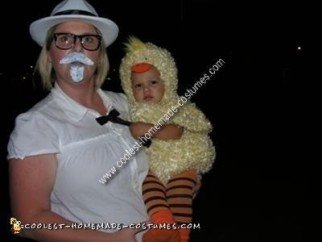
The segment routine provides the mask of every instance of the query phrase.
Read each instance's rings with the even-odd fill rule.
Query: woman
[[[65,0],[56,6],[50,16],[33,22],[30,27],[31,36],[42,48],[37,64],[37,69],[41,75],[44,86],[51,89],[50,94],[27,112],[18,116],[8,146],[8,155],[10,170],[10,187],[13,215],[24,224],[40,223],[44,226],[62,224],[61,229],[22,229],[22,236],[43,241],[114,241],[141,241],[142,235],[137,230],[121,229],[121,223],[127,225],[143,222],[147,220],[141,187],[148,170],[147,159],[143,152],[139,152],[134,156],[104,185],[98,181],[106,171],[112,168],[125,153],[135,142],[127,127],[109,122],[102,126],[95,121],[97,117],[108,114],[112,109],[117,109],[124,119],[127,115],[127,105],[124,96],[116,93],[104,92],[100,89],[108,70],[108,61],[105,48],[116,39],[118,32],[116,24],[109,19],[98,17],[95,9],[84,0]],[[89,229],[75,229],[74,223],[117,225],[117,228],[96,230],[94,225]]]

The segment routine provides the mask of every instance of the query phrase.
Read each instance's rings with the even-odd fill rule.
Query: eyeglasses
[[[54,38],[56,47],[63,50],[71,49],[75,44],[76,43],[76,39],[79,39],[81,44],[83,48],[90,51],[94,51],[98,49],[100,46],[102,37],[99,35],[88,34],[82,35],[77,35],[70,33],[54,33]]]

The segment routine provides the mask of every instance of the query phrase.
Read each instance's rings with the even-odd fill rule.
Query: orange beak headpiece
[[[151,64],[147,63],[140,63],[136,64],[131,67],[131,71],[135,73],[143,73],[149,70],[152,66]]]

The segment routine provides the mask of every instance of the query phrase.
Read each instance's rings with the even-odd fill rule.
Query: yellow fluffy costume
[[[155,124],[173,107],[178,106],[179,97],[177,94],[177,87],[178,83],[176,63],[170,53],[165,49],[158,47],[151,43],[143,43],[139,39],[132,37],[126,45],[126,54],[121,63],[120,70],[121,83],[124,91],[128,98],[130,110],[129,115],[130,121],[137,122],[138,121]],[[194,168],[200,173],[205,173],[210,169],[215,159],[215,148],[211,140],[208,135],[212,129],[211,123],[207,119],[203,113],[192,103],[188,102],[181,106],[178,110],[171,118],[168,123],[176,124],[184,128],[183,136],[178,140],[169,140],[165,141],[157,139],[153,139],[152,144],[146,151],[149,156],[149,163],[151,171],[165,184],[172,176],[190,168]],[[131,85],[131,67],[140,63],[147,63],[156,67],[160,73],[160,77],[164,81],[165,87],[165,92],[161,101],[157,104],[143,103],[138,103],[134,98]]]

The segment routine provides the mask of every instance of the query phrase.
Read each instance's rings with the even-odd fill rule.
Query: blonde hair
[[[41,52],[36,63],[35,72],[38,72],[40,74],[42,85],[44,89],[49,90],[53,87],[56,77],[56,73],[51,64],[48,60],[48,52],[50,49],[54,36],[54,32],[57,25],[49,29],[46,37],[46,41],[42,48]],[[109,70],[109,62],[106,50],[106,46],[103,41],[99,49],[100,54],[97,66],[96,75],[94,80],[94,84],[96,89],[101,87],[104,82]],[[95,27],[98,34],[101,32]]]

